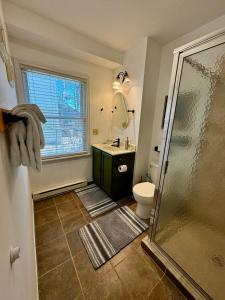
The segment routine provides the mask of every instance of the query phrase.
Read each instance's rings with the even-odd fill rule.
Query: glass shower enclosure
[[[177,276],[184,279],[184,285],[187,284],[197,291],[196,298],[224,300],[225,296],[225,35],[223,30],[214,34],[205,37],[175,50],[169,97],[169,104],[167,109],[163,140],[164,145],[160,161],[161,170],[158,179],[156,201],[156,213],[151,234],[151,242],[160,254],[174,269]]]

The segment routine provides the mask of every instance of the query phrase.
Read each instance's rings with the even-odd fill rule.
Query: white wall
[[[193,31],[171,42],[162,47],[160,68],[158,84],[156,100],[156,105],[154,114],[153,135],[152,133],[149,161],[158,161],[159,157],[158,153],[154,152],[154,146],[160,144],[162,136],[161,124],[163,109],[165,95],[169,94],[168,93],[172,66],[173,58],[173,51],[174,49],[194,40],[195,39],[219,29],[225,27],[225,15],[209,23],[204,25]]]
[[[156,98],[157,87],[159,72],[161,52],[161,46],[156,42],[150,38],[147,39],[147,44],[146,59],[144,76],[143,91],[141,113],[139,130],[137,151],[136,153],[135,162],[134,183],[140,182],[143,177],[148,171],[148,165],[150,146],[151,136],[152,138],[153,126],[154,114]]]
[[[129,114],[129,126],[124,130],[120,130],[114,127],[112,131],[114,137],[119,137],[123,139],[129,137],[130,141],[137,146],[135,159],[134,176],[133,182],[134,184],[140,181],[143,176],[148,172],[148,163],[150,147],[150,143],[152,135],[154,114],[157,87],[159,72],[161,49],[160,45],[149,37],[146,37],[141,40],[131,49],[125,53],[124,60],[122,68],[118,69],[114,72],[114,78],[120,70],[126,70],[128,73],[131,80],[131,87],[128,92],[124,91],[127,101],[129,109],[135,109],[135,114]]]
[[[36,271],[35,252],[33,230],[33,208],[30,194],[27,170],[25,167],[13,168],[10,161],[9,153],[8,133],[0,133],[0,189],[1,193],[0,200],[0,300],[35,300],[38,298],[36,281]],[[9,86],[7,79],[4,64],[0,58],[0,107],[10,108],[16,105],[17,101],[14,89]],[[19,246],[21,249],[21,257],[11,267],[9,259],[9,250],[11,246]],[[2,15],[1,0],[0,1],[0,19],[2,23]]]
[[[136,145],[138,141],[139,128],[140,122],[141,111],[142,99],[145,66],[147,43],[147,38],[143,38],[133,47],[125,53],[122,68],[116,69],[114,73],[114,79],[120,70],[126,70],[131,80],[131,89],[127,92],[125,91],[128,107],[130,109],[135,110],[135,114],[129,113],[129,123],[128,127],[124,130],[120,130],[115,127],[114,126],[112,131],[114,137],[118,137],[124,139],[128,136],[132,143]]]
[[[89,83],[90,109],[90,144],[104,142],[108,137],[110,133],[112,96],[112,83],[113,75],[111,70],[78,60],[72,60],[62,56],[61,57],[45,50],[31,48],[12,39],[10,43],[13,57],[15,57],[19,60],[22,60],[31,65],[36,65],[52,69],[66,74],[77,75],[85,77],[88,77]],[[62,184],[85,178],[92,181],[92,161],[91,157],[85,157],[53,162],[47,162],[43,164],[43,169],[41,173],[33,171],[30,172],[32,191],[36,192],[53,187],[59,184]],[[94,136],[92,132],[93,127],[99,130],[99,134]],[[101,107],[103,107],[103,112],[100,112]]]

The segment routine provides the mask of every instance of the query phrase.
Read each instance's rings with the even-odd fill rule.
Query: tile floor
[[[78,229],[82,226],[88,223],[91,219],[77,196],[72,192],[34,203],[35,218],[36,244],[38,271],[39,292],[40,300],[55,300],[108,299],[147,299],[168,300],[185,299],[183,296],[145,252],[141,247],[141,239],[147,234],[145,233],[140,236],[103,266],[95,272],[80,239],[78,233]],[[119,205],[128,205],[131,209],[135,210],[135,204],[133,200],[129,199],[124,199],[118,202]]]

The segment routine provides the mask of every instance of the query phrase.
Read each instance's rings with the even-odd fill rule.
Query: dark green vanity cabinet
[[[94,182],[104,190],[112,199],[117,200],[129,195],[132,193],[132,189],[133,171],[134,165],[135,153],[128,153],[116,155],[112,155],[97,148],[93,146],[93,178]],[[121,173],[117,170],[119,165],[127,165],[127,172]]]
[[[96,148],[93,148],[93,178],[96,184],[100,186],[101,180],[101,159],[102,151]]]

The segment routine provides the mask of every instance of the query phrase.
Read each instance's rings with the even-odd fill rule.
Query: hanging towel
[[[38,128],[39,133],[40,137],[40,145],[41,149],[44,148],[45,143],[44,140],[44,136],[42,128],[40,122],[45,123],[46,121],[46,120],[43,114],[37,105],[33,104],[20,104],[11,110],[11,112],[12,114],[17,115],[22,112],[27,112],[31,115],[32,115],[36,123],[36,125]]]
[[[33,111],[37,115],[39,119],[42,123],[46,123],[46,119],[44,115],[40,109],[36,104],[18,104],[18,105],[14,107],[11,111],[11,112],[15,112],[15,114],[16,114],[22,111]]]
[[[21,163],[20,147],[19,142],[19,132],[20,122],[24,122],[23,121],[19,121],[17,122],[12,124],[10,128],[9,134],[10,140],[10,154],[12,165],[16,167],[20,165]]]
[[[36,123],[32,115],[26,111],[22,111],[24,112],[19,112],[17,115],[26,119],[26,146],[28,151],[30,164],[31,167],[38,170],[39,172],[41,169],[41,164],[40,145],[40,137]]]
[[[24,120],[19,122],[13,123],[10,129],[11,156],[12,162],[14,166],[19,166],[20,164],[31,167],[39,171],[41,170],[41,158],[40,149],[44,147],[44,136],[40,121],[41,122],[45,123],[46,120],[43,114],[37,105],[29,104],[22,104],[18,105],[9,112],[12,114],[24,118]]]
[[[28,151],[26,144],[26,127],[24,122],[23,121],[19,121],[21,122],[18,122],[18,138],[21,161],[21,164],[25,166],[29,166],[30,164],[29,158]]]

